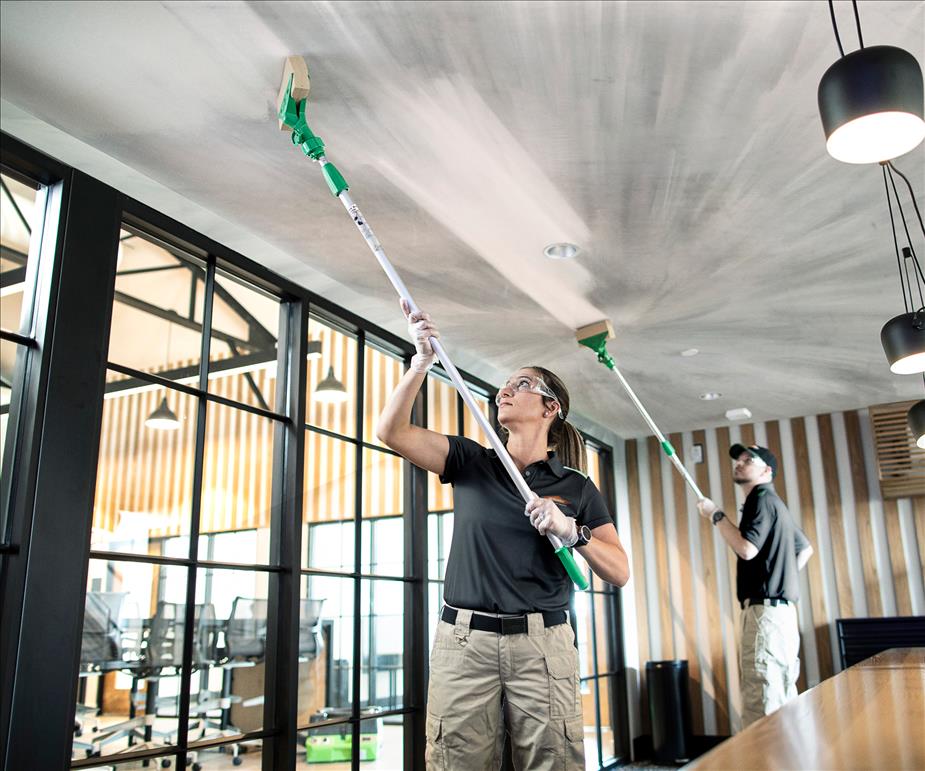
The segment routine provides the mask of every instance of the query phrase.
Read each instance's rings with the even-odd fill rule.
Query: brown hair
[[[531,365],[525,368],[532,370],[538,374],[550,390],[556,395],[560,410],[549,429],[548,444],[556,453],[562,464],[586,474],[587,466],[585,443],[577,429],[566,420],[569,412],[570,400],[568,391],[563,381],[554,372],[539,366]],[[506,443],[508,431],[501,426],[501,438]],[[546,398],[547,402],[553,401]]]

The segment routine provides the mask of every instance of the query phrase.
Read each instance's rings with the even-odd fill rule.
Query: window
[[[7,542],[7,526],[12,480],[15,473],[19,402],[26,359],[35,342],[32,313],[32,302],[35,279],[35,264],[41,244],[41,234],[44,218],[45,191],[40,186],[26,183],[4,173],[0,175],[0,458],[3,462],[0,477],[0,542]]]
[[[72,747],[72,760],[125,753],[140,745],[201,762],[219,747],[197,748],[197,743],[222,741],[221,750],[233,756],[242,751],[251,735],[275,728],[264,723],[265,669],[269,654],[270,593],[276,577],[270,536],[281,515],[272,505],[274,485],[280,485],[283,469],[275,445],[286,421],[285,406],[276,411],[277,338],[283,307],[279,298],[235,275],[190,245],[169,241],[139,226],[125,226],[120,235],[93,517],[91,567],[88,578],[80,670],[82,732]]]

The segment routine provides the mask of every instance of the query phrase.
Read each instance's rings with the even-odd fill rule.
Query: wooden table
[[[905,769],[920,771],[925,768],[925,648],[890,649],[872,657],[824,681],[687,766],[698,771],[717,769],[875,769],[882,771]]]

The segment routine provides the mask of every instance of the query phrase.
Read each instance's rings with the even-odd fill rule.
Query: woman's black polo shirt
[[[494,452],[465,437],[449,436],[449,451],[441,481],[454,485],[454,527],[451,547],[445,574],[444,601],[451,606],[496,613],[517,614],[568,609],[572,584],[548,539],[537,532],[524,512],[524,501]],[[614,522],[601,495],[591,480],[579,472],[563,466],[554,452],[547,459],[530,465],[523,471],[527,485],[540,496],[553,498],[563,512],[591,528]]]

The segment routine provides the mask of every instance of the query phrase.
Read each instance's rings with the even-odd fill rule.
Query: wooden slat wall
[[[737,440],[749,445],[759,436],[779,457],[780,471],[774,485],[786,502],[788,485],[799,498],[791,504],[816,552],[806,569],[809,595],[800,598],[803,631],[801,691],[836,673],[841,667],[833,652],[834,620],[866,607],[868,616],[924,614],[925,610],[925,497],[883,501],[877,480],[873,440],[867,410],[759,423],[672,435],[670,440],[681,456],[681,449],[702,445],[704,464],[685,463],[703,490],[736,519],[741,498],[737,499],[728,447]],[[621,532],[621,538],[633,544],[633,590],[637,614],[623,622],[636,625],[641,673],[647,660],[687,657],[692,680],[692,714],[695,732],[725,734],[740,727],[741,704],[737,660],[740,612],[735,595],[735,556],[705,520],[689,523],[697,514],[690,495],[654,438],[627,441],[625,448],[629,533]],[[630,692],[645,694],[645,684],[639,681]],[[646,566],[646,553],[655,554],[655,566]],[[655,590],[644,585],[647,576],[658,584]],[[641,484],[648,479],[648,495],[641,494]],[[648,730],[644,723],[636,728],[637,734]],[[696,635],[696,629],[706,630],[706,637]],[[805,634],[812,634],[811,644],[805,644]]]

